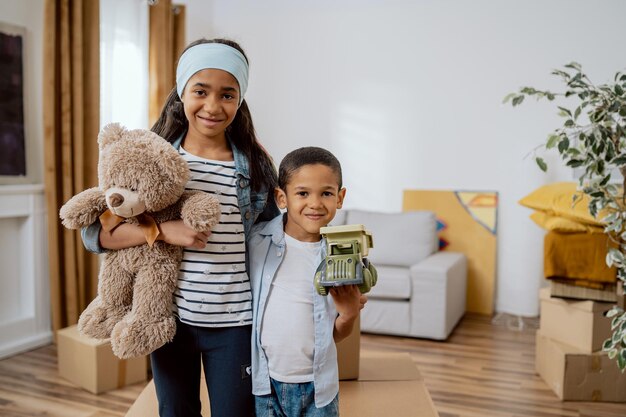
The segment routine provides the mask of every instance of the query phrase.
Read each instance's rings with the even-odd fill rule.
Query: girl
[[[254,412],[250,373],[250,346],[252,315],[252,300],[247,269],[246,239],[254,222],[271,219],[280,213],[271,194],[278,180],[271,158],[257,141],[249,109],[244,98],[248,82],[248,61],[241,47],[235,42],[222,39],[206,40],[202,39],[189,45],[179,59],[176,74],[176,86],[169,95],[160,116],[151,130],[173,143],[188,162],[192,175],[186,189],[204,190],[217,196],[221,204],[221,222],[209,233],[196,233],[179,220],[160,224],[160,240],[185,247],[173,308],[177,321],[177,332],[173,340],[151,354],[151,363],[159,404],[159,416],[200,416],[199,382],[201,359],[211,402],[211,415],[217,417],[252,416]],[[85,245],[91,251],[100,252],[104,249],[117,249],[145,243],[141,229],[125,223],[109,233],[102,231],[98,222],[82,231]]]

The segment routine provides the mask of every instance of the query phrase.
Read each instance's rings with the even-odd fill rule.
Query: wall
[[[46,230],[46,215],[43,185],[43,122],[42,118],[43,22],[44,0],[25,0],[19,2],[0,0],[0,20],[5,23],[21,26],[26,29],[24,52],[24,108],[27,161],[27,176],[19,178],[0,177],[0,358],[52,342],[47,265]],[[13,185],[6,185],[10,180]]]
[[[520,1],[506,0],[358,0],[302,2],[271,0],[257,2],[250,0],[182,0],[187,6],[188,41],[201,37],[226,36],[241,42],[251,60],[251,76],[248,97],[259,135],[277,162],[289,151],[297,147],[314,144],[332,149],[343,163],[347,193],[346,206],[388,211],[401,210],[402,189],[494,190],[499,193],[497,311],[530,316],[538,314],[537,291],[542,282],[542,231],[527,218],[530,212],[516,202],[536,187],[557,180],[573,180],[572,172],[560,166],[555,154],[545,155],[552,168],[544,175],[529,155],[561,121],[549,104],[529,102],[516,110],[502,104],[502,97],[523,85],[556,89],[558,82],[549,75],[551,70],[576,59],[596,82],[608,82],[616,71],[625,68],[619,44],[626,36],[626,25],[621,21],[626,12],[626,2],[618,0],[586,1],[582,0]]]
[[[43,0],[27,0],[16,2],[5,0],[0,0],[0,21],[8,24],[25,27],[23,72],[24,86],[24,110],[27,164],[26,168],[27,172],[26,176],[21,178],[0,176],[0,185],[7,183],[33,184],[32,183],[43,183],[43,135],[42,95],[43,25]]]

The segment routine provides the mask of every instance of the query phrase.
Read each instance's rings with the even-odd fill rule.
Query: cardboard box
[[[611,320],[603,316],[604,312],[612,308],[613,304],[604,302],[572,300],[550,297],[550,288],[542,288],[540,292],[540,328],[542,333],[552,339],[579,349],[586,353],[591,353],[602,349],[603,342],[611,336]]]
[[[378,353],[368,352],[361,355],[360,375],[358,381],[341,381],[339,397],[341,417],[378,417],[382,416],[405,417],[435,417],[439,416],[417,368],[408,353]]]
[[[617,285],[612,283],[602,283],[596,288],[590,288],[576,285],[567,281],[569,280],[550,279],[550,294],[552,297],[570,299],[587,300],[591,300],[603,302],[616,303],[617,299]]]
[[[610,360],[605,353],[599,352],[589,354],[580,350],[549,338],[540,329],[537,333],[536,342],[536,370],[561,400],[588,401],[626,402],[626,374],[620,371],[615,360]]]
[[[407,353],[370,353],[361,355],[360,361],[359,380],[349,381],[341,381],[339,394],[340,416],[345,417],[378,417],[386,415],[396,417],[439,417],[431,398],[415,365]],[[129,410],[125,417],[158,417],[158,407],[153,380],[146,387]],[[202,417],[210,416],[208,396],[206,386],[202,382],[201,387]]]
[[[101,340],[90,338],[80,334],[75,325],[58,331],[57,336],[58,367],[60,375],[76,385],[96,394],[115,389],[138,382],[144,382],[147,378],[147,357],[142,357],[122,360],[114,356],[108,340]]]
[[[358,379],[359,375],[360,353],[360,316],[355,323],[352,332],[348,337],[337,344],[337,355],[339,379],[342,380],[351,380]]]

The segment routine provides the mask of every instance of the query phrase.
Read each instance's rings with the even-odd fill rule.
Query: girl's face
[[[189,129],[188,134],[206,139],[218,139],[223,140],[225,136],[225,130],[233,121],[237,113],[239,100],[239,85],[235,78],[228,72],[217,69],[204,69],[193,75],[186,84],[182,98],[185,115],[189,123]]]

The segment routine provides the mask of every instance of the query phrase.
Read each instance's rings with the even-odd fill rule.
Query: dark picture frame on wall
[[[0,21],[0,151],[0,173],[1,183],[7,183],[10,177],[26,177],[26,145],[24,115],[24,41],[26,30],[22,27],[6,23]]]

